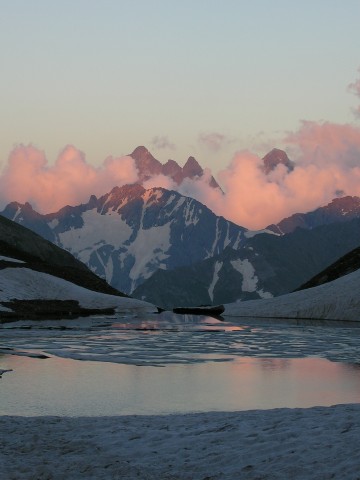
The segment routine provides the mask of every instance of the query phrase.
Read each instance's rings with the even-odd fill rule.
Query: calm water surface
[[[0,379],[0,415],[92,415],[150,414],[217,410],[224,411],[284,407],[305,407],[360,402],[360,356],[359,341],[360,329],[344,324],[307,323],[276,321],[221,321],[206,317],[164,315],[142,318],[94,318],[74,321],[24,322],[3,325],[0,330],[1,342],[0,369],[13,369]],[[45,353],[49,358],[44,359],[32,358],[38,353]]]

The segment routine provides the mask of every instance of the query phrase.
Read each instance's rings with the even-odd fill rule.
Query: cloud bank
[[[346,195],[360,195],[360,127],[348,124],[303,121],[297,131],[288,132],[282,142],[289,156],[295,163],[295,168],[289,172],[284,165],[279,165],[267,176],[261,167],[263,163],[260,157],[248,151],[236,152],[228,166],[218,174],[218,180],[224,193],[210,187],[211,171],[207,169],[203,177],[193,180],[187,179],[179,186],[166,176],[158,175],[146,181],[145,188],[160,187],[177,190],[182,194],[196,198],[216,213],[250,229],[260,229],[298,212],[306,212],[326,204],[336,197]],[[112,187],[136,182],[139,176],[133,159],[129,156],[117,158],[109,157],[98,167],[90,166],[82,152],[72,146],[65,147],[56,160],[55,165],[50,165],[42,151],[32,146],[18,146],[12,152],[5,167],[0,175],[0,203],[3,208],[9,201],[30,202],[35,209],[43,213],[53,212],[68,204],[75,205],[87,201],[92,194],[99,196],[110,191]],[[219,134],[210,134],[202,137],[201,141],[205,142],[215,152],[226,139]],[[360,99],[360,79],[348,87]],[[156,137],[157,148],[168,146],[166,137]]]
[[[178,187],[169,177],[160,174],[144,182],[144,188],[161,187],[178,190],[182,194],[196,198],[216,213],[238,224],[251,229],[260,229],[294,213],[310,211],[329,202],[338,195],[360,195],[360,128],[350,125],[338,125],[330,123],[303,122],[297,131],[288,133],[284,141],[296,165],[293,171],[288,171],[284,165],[279,165],[267,176],[261,167],[263,163],[260,157],[248,151],[237,152],[227,167],[219,173],[218,180],[225,194],[209,186],[211,171],[207,168],[203,177],[195,180],[187,179]],[[138,173],[133,159],[129,156],[117,158],[109,157],[97,168],[87,162],[84,154],[72,146],[65,147],[58,157],[54,165],[50,165],[42,151],[32,146],[19,146],[11,153],[7,164],[0,177],[0,201],[2,206],[11,201],[30,202],[36,210],[43,213],[54,212],[66,205],[75,205],[87,201],[91,194],[98,196],[109,192],[114,186],[137,182]]]
[[[219,173],[219,181],[226,195],[210,189],[202,180],[187,185],[186,193],[203,202],[216,213],[251,229],[260,229],[294,213],[309,211],[326,204],[338,195],[360,195],[360,130],[349,126],[345,127],[326,124],[306,124],[286,138],[290,146],[298,151],[295,168],[290,173],[284,165],[279,165],[267,176],[261,168],[263,162],[258,156],[246,151],[236,153],[230,165]],[[317,143],[315,138],[320,138],[323,143]]]
[[[3,205],[11,201],[17,201],[21,203],[29,202],[38,212],[45,213],[54,212],[66,205],[75,205],[88,200],[91,194],[100,195],[107,193],[113,186],[136,182],[138,176],[133,158],[128,156],[118,158],[108,157],[99,168],[95,168],[87,162],[84,154],[73,146],[67,145],[59,155],[54,165],[49,165],[44,152],[32,146],[26,146],[20,145],[11,152],[7,164],[0,177],[0,203]]]

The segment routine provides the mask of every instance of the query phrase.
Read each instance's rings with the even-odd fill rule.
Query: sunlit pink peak
[[[145,189],[142,185],[138,184],[128,184],[120,187],[118,186],[114,187],[111,191],[103,196],[102,196],[100,200],[112,198],[113,199],[117,199],[125,197],[136,197],[144,193]]]

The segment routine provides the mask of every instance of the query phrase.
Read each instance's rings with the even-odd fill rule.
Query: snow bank
[[[332,320],[337,320],[360,321],[360,298],[359,294],[360,282],[360,269],[334,281],[312,288],[300,291],[274,298],[233,303],[224,305],[225,309],[223,316],[278,318],[327,319]]]
[[[358,450],[358,441],[360,434],[360,405],[338,405],[333,407],[317,407],[309,409],[283,409],[226,413],[210,413],[163,416],[80,417],[0,417],[0,472],[3,480],[16,479],[36,480],[40,479],[67,480],[89,479],[196,480],[271,479],[316,480],[333,478],[351,480],[359,479],[360,461]]]
[[[20,260],[5,256],[0,255],[0,261],[5,261],[17,263],[22,263],[24,264],[25,262]]]
[[[26,268],[5,268],[0,271],[0,302],[8,302],[15,299],[22,300],[77,300],[82,308],[95,309],[115,308],[116,311],[121,312],[136,310],[140,310],[146,312],[152,312],[156,311],[156,307],[146,302],[135,299],[94,292],[57,277],[45,273],[39,272]]]

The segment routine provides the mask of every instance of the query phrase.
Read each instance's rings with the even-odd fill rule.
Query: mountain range
[[[179,186],[185,179],[193,179],[200,178],[204,175],[204,171],[195,158],[190,156],[182,168],[175,160],[170,159],[164,164],[154,158],[147,148],[143,146],[138,146],[130,155],[134,160],[139,176],[138,183],[142,184],[151,178],[158,175],[163,175],[170,178]],[[213,176],[211,176],[209,183],[211,187],[220,189],[220,187]]]
[[[277,296],[294,290],[346,253],[359,246],[360,220],[360,199],[356,197],[336,198],[328,205],[307,213],[296,214],[262,231],[253,232],[216,215],[200,202],[163,188],[146,189],[138,183],[115,188],[100,198],[92,196],[87,203],[76,206],[66,206],[57,212],[43,215],[35,211],[29,203],[21,204],[14,202],[8,205],[1,214],[9,219],[29,228],[48,240],[71,253],[116,289],[165,308],[176,306],[204,305]],[[203,170],[191,156],[183,168],[170,160],[162,166],[144,147],[138,147],[132,154],[139,171],[139,182],[159,174],[168,175],[176,182],[203,175]],[[264,159],[264,172],[269,173],[280,163],[290,170],[295,166],[281,150],[273,149]],[[221,188],[214,182],[214,188]]]
[[[180,266],[186,266],[218,254],[228,247],[237,248],[244,240],[245,229],[217,216],[196,200],[182,196],[178,193],[160,188],[146,190],[140,185],[136,184],[122,187],[115,187],[112,191],[98,199],[92,195],[88,203],[74,207],[68,206],[53,214],[42,215],[34,211],[29,204],[10,203],[1,214],[29,228],[50,241],[70,252],[87,265],[99,276],[106,279],[113,287],[128,294],[159,269],[170,270]]]

